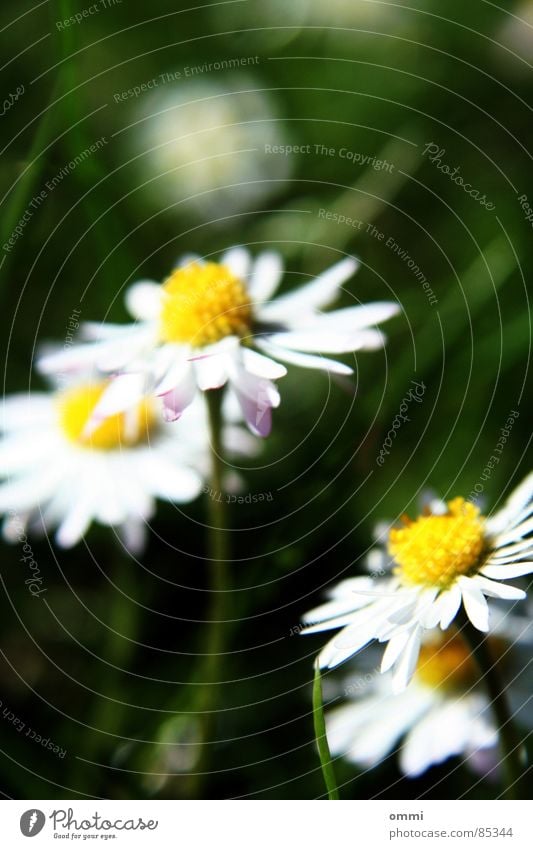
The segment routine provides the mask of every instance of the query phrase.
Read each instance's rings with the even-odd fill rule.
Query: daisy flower
[[[392,690],[391,672],[381,676],[377,670],[349,678],[345,683],[344,692],[349,698],[348,702],[326,713],[326,726],[331,753],[364,768],[376,766],[401,743],[399,761],[401,772],[410,777],[416,777],[435,764],[439,764],[453,756],[464,756],[469,766],[477,772],[485,773],[498,769],[498,733],[491,714],[490,700],[484,691],[479,671],[466,644],[458,632],[425,631],[413,678],[406,690],[395,694]],[[508,663],[508,643],[499,637],[489,638],[494,654],[499,655],[504,665]],[[533,724],[531,705],[520,712],[521,722],[531,728]],[[516,689],[516,697],[526,703],[528,699]]]
[[[41,358],[40,368],[44,373],[69,372],[92,365],[114,377],[95,407],[88,429],[112,414],[124,411],[148,394],[161,397],[166,420],[177,420],[193,399],[197,390],[211,390],[228,384],[240,404],[246,422],[256,435],[267,436],[271,428],[271,411],[281,400],[274,381],[286,375],[286,368],[279,361],[328,372],[351,374],[353,370],[347,365],[321,355],[378,349],[385,340],[375,325],[398,313],[398,305],[384,301],[335,310],[326,314],[319,312],[336,298],[343,283],[357,270],[357,262],[350,257],[342,260],[299,289],[271,300],[281,280],[283,268],[278,253],[262,252],[253,263],[244,248],[233,248],[224,254],[218,263],[189,257],[161,284],[144,280],[133,285],[126,294],[126,305],[136,321],[135,325],[86,324],[83,331],[90,342]]]
[[[330,592],[330,601],[306,614],[304,634],[331,629],[342,629],[318,655],[321,668],[332,668],[345,661],[373,640],[387,644],[382,660],[381,672],[391,670],[394,692],[404,690],[415,671],[423,631],[438,626],[445,631],[458,614],[461,604],[474,627],[483,632],[489,631],[489,610],[486,597],[514,600],[525,598],[525,591],[502,582],[533,572],[532,504],[533,478],[532,472],[513,493],[502,510],[487,518],[482,516],[477,506],[458,497],[446,503],[435,501],[416,521],[404,516],[400,527],[392,528],[388,533],[388,553],[392,574],[382,578],[363,576],[345,580]],[[376,557],[372,556],[373,569],[376,569]]]
[[[86,422],[107,388],[107,381],[76,383],[60,391],[15,395],[5,399],[0,424],[0,475],[5,479],[0,485],[0,512],[6,515],[3,526],[4,537],[13,543],[29,530],[57,528],[56,541],[61,547],[72,547],[83,537],[92,521],[116,528],[128,549],[135,552],[142,549],[147,521],[154,515],[156,498],[179,504],[192,501],[199,495],[209,471],[209,448],[207,418],[201,400],[193,405],[187,423],[170,426],[162,420],[153,399],[143,399],[125,413],[117,413],[99,424],[88,436],[85,432]],[[225,429],[225,443],[229,449],[248,453],[254,440],[244,429],[231,425]]]

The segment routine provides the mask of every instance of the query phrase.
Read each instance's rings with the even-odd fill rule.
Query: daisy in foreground
[[[227,251],[217,263],[190,256],[161,284],[144,280],[133,285],[126,294],[126,306],[137,322],[129,325],[85,324],[82,332],[88,343],[71,347],[68,351],[43,356],[38,367],[43,373],[71,372],[91,365],[114,377],[95,406],[87,432],[108,416],[124,411],[149,394],[161,397],[166,420],[176,420],[193,400],[197,389],[212,390],[228,384],[239,402],[245,419],[254,434],[266,437],[271,430],[271,410],[279,405],[280,397],[274,381],[287,373],[284,363],[341,374],[352,374],[351,367],[323,356],[382,348],[385,338],[375,326],[399,312],[397,304],[384,301],[321,313],[337,298],[342,285],[359,267],[355,260],[347,257],[294,291],[271,300],[284,273],[278,253],[262,252],[253,263],[246,249],[238,247]]]
[[[341,756],[361,767],[375,767],[403,741],[399,755],[400,770],[409,777],[416,777],[434,764],[438,764],[450,757],[464,755],[468,766],[478,773],[485,774],[498,768],[498,735],[490,707],[490,700],[485,692],[479,671],[467,645],[459,634],[452,630],[445,635],[439,630],[425,632],[413,679],[408,688],[400,694],[391,693],[391,672],[381,675],[370,672],[349,678],[345,683],[344,692],[349,698],[348,702],[326,714],[328,740],[332,756]],[[509,664],[508,646],[502,637],[488,638],[495,656],[501,655],[503,664]],[[529,727],[533,725],[532,707],[520,711],[521,722]],[[517,691],[515,701],[520,700],[522,706],[528,702],[527,696]],[[501,619],[505,625],[508,616]]]
[[[209,470],[209,448],[207,418],[201,399],[192,406],[187,423],[170,426],[162,420],[153,399],[143,399],[126,413],[115,414],[96,427],[88,437],[84,432],[86,422],[108,386],[106,382],[82,382],[62,391],[11,396],[4,400],[0,424],[0,474],[5,480],[0,485],[0,513],[6,514],[3,529],[4,536],[13,543],[28,530],[57,528],[56,541],[61,547],[72,547],[82,538],[93,520],[117,529],[129,551],[138,552],[143,547],[147,522],[155,512],[155,499],[179,504],[193,501],[200,493]],[[235,425],[226,427],[224,434],[226,448],[247,454],[255,440],[245,430]]]
[[[401,525],[388,532],[388,553],[393,575],[384,578],[358,577],[343,581],[330,592],[331,601],[305,614],[306,634],[331,629],[343,629],[325,647],[319,655],[320,668],[332,668],[345,661],[373,640],[387,644],[381,664],[382,673],[392,669],[392,684],[395,692],[403,691],[411,679],[416,667],[423,631],[437,627],[446,630],[458,614],[461,604],[473,626],[483,632],[489,631],[489,609],[485,596],[509,600],[524,599],[525,591],[501,582],[533,572],[533,501],[533,472],[513,492],[502,510],[487,518],[482,516],[477,506],[458,497],[447,503],[433,501],[426,513],[415,520],[403,516]]]

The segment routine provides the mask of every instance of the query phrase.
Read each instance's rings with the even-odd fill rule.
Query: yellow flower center
[[[480,677],[475,662],[467,646],[458,634],[451,636],[441,637],[437,642],[421,645],[416,674],[417,679],[422,683],[433,688],[440,688],[448,690],[468,689]]]
[[[97,384],[86,384],[60,393],[56,400],[60,427],[69,440],[85,448],[105,451],[122,448],[128,448],[147,441],[156,424],[155,408],[150,401],[144,400],[131,410],[110,416],[103,421],[88,435],[84,435],[84,430],[90,416],[108,384],[104,382]]]
[[[448,512],[443,515],[435,515],[423,516],[414,521],[403,517],[404,527],[390,531],[388,549],[397,564],[395,572],[404,584],[436,586],[442,589],[449,587],[459,575],[467,575],[476,571],[485,548],[484,521],[477,507],[461,498],[456,498],[448,503]]]
[[[160,335],[164,342],[188,343],[196,347],[202,347],[217,342],[226,337],[234,335],[242,337],[250,332],[252,312],[250,300],[245,284],[225,266],[215,263],[201,264],[194,262],[175,270],[163,283],[163,293],[160,317]]]

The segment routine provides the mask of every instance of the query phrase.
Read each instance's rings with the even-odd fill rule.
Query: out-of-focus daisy
[[[156,498],[179,504],[193,501],[202,490],[203,482],[209,471],[209,448],[207,420],[202,399],[193,405],[185,422],[176,429],[162,420],[153,399],[143,399],[125,413],[117,413],[98,425],[88,436],[84,426],[108,384],[91,381],[69,386],[61,391],[10,396],[4,400],[0,426],[3,431],[0,444],[0,512],[6,515],[3,527],[4,536],[13,543],[28,529],[33,530],[57,528],[56,541],[62,547],[72,547],[83,537],[92,521],[116,528],[129,551],[139,551],[143,546],[146,524],[154,512]],[[253,439],[244,429],[231,425],[225,430],[225,443],[229,449],[247,452]]]
[[[291,174],[293,157],[269,154],[265,151],[285,147],[289,141],[284,123],[279,118],[275,93],[264,92],[264,83],[249,73],[227,75],[227,69],[235,66],[235,60],[223,60],[181,68],[182,79],[176,84],[166,81],[165,73],[155,79],[157,85],[134,102],[135,132],[131,134],[130,149],[146,182],[146,201],[156,201],[159,210],[166,203],[171,212],[197,217],[213,226],[227,224],[235,214],[251,208],[257,209],[271,196],[283,190],[285,179]],[[225,80],[222,84],[199,76],[209,63],[212,71],[225,72]],[[252,69],[260,57],[249,56],[248,66]]]
[[[465,642],[459,634],[452,630],[445,635],[440,631],[425,632],[412,682],[403,692],[394,694],[391,688],[391,672],[380,675],[379,670],[351,676],[345,683],[344,692],[349,698],[348,702],[326,713],[327,734],[332,755],[341,756],[361,767],[374,767],[402,742],[399,761],[403,773],[411,777],[418,776],[432,765],[441,763],[449,757],[464,755],[467,764],[477,772],[486,773],[498,766],[498,735],[491,712],[490,701],[485,692],[478,668]],[[501,657],[504,665],[511,665],[508,644],[499,636],[488,640],[493,642],[493,653]],[[519,712],[520,721],[532,727],[533,717],[530,707]],[[524,702],[524,696],[517,691],[517,698]]]
[[[264,252],[253,263],[247,250],[238,246],[225,253],[218,263],[189,257],[161,284],[150,281],[137,282],[127,291],[126,304],[137,322],[130,325],[84,325],[84,332],[92,341],[40,359],[40,369],[47,373],[73,371],[91,364],[115,376],[94,409],[89,427],[153,394],[162,398],[166,420],[176,420],[193,400],[197,388],[208,390],[228,384],[237,397],[248,425],[256,435],[266,436],[271,430],[271,410],[281,401],[274,380],[286,375],[286,369],[278,360],[313,369],[351,375],[351,367],[322,355],[377,349],[384,344],[383,334],[374,326],[398,313],[398,306],[390,302],[378,302],[321,313],[337,296],[342,285],[357,270],[357,261],[347,257],[296,290],[271,300],[282,278],[282,261],[276,252]]]
[[[415,670],[423,631],[438,626],[445,631],[455,618],[462,604],[470,621],[480,631],[489,631],[489,610],[486,597],[514,600],[525,598],[525,591],[501,582],[530,573],[533,569],[532,511],[533,472],[514,492],[502,510],[487,518],[482,516],[477,506],[458,497],[446,504],[434,501],[425,514],[413,521],[403,516],[401,526],[388,532],[388,552],[391,558],[392,576],[377,579],[364,576],[343,581],[330,592],[330,601],[306,614],[305,621],[311,625],[303,631],[309,633],[331,629],[343,629],[325,647],[319,655],[321,668],[338,666],[373,640],[387,643],[381,666],[382,672],[392,670],[393,689],[398,693],[406,687]]]

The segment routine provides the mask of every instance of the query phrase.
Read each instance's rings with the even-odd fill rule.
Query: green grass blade
[[[327,738],[322,699],[321,675],[318,661],[316,661],[313,688],[313,715],[315,736],[321,763],[322,772],[330,800],[339,800],[339,796]]]

